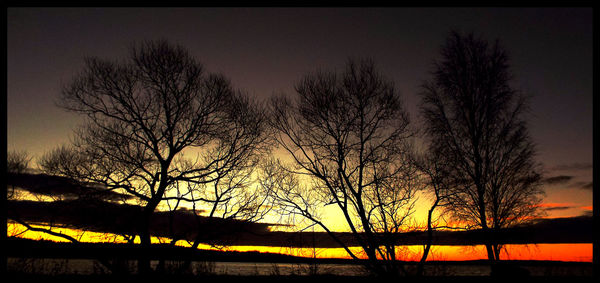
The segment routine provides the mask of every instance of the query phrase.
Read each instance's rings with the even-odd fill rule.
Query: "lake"
[[[315,265],[303,263],[269,263],[247,262],[192,262],[192,272],[197,275],[209,274],[216,275],[264,276],[273,275],[328,275],[361,276],[368,274],[360,265],[348,264],[321,264]],[[22,272],[36,274],[56,275],[63,274],[107,274],[108,272],[101,264],[94,260],[86,259],[52,259],[8,258],[7,271],[12,272]],[[570,263],[558,262],[549,264],[523,263],[522,267],[528,270],[531,276],[592,276],[593,268],[591,263]],[[488,276],[490,272],[490,267],[482,263],[444,263],[442,264],[431,264],[425,266],[425,275],[430,276]],[[136,261],[130,261],[123,264],[128,266],[131,271],[136,271]],[[177,267],[177,262],[167,262],[167,269]],[[157,260],[151,263],[156,267]],[[415,266],[408,265],[409,269]]]

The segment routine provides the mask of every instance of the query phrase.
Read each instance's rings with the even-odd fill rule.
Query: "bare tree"
[[[72,146],[55,149],[42,158],[41,165],[46,172],[68,176],[82,182],[101,184],[109,190],[114,190],[135,197],[141,207],[137,232],[144,247],[151,245],[150,225],[153,213],[164,199],[183,198],[191,194],[179,191],[185,185],[205,186],[219,181],[243,168],[250,170],[258,152],[267,144],[265,117],[259,106],[234,89],[222,75],[206,73],[201,65],[182,46],[174,46],[163,40],[159,41],[148,41],[132,46],[128,60],[116,62],[94,58],[86,58],[83,72],[76,76],[72,82],[63,87],[59,105],[65,109],[82,115],[87,123],[77,130]],[[138,263],[140,272],[148,272],[150,268],[148,255],[142,255]],[[194,202],[199,200],[193,197],[185,200]]]
[[[7,188],[10,192],[6,195],[8,203],[3,207],[9,207],[9,211],[6,215],[7,230],[10,225],[12,229],[10,237],[18,237],[28,231],[39,232],[66,240],[76,244],[80,243],[77,238],[55,230],[52,223],[43,223],[46,225],[39,225],[39,223],[30,223],[20,217],[18,212],[10,209],[14,203],[19,201],[22,198],[16,193],[17,189],[14,180],[28,171],[32,158],[27,151],[7,151]],[[113,272],[117,271],[116,266],[113,261],[100,257],[96,259],[104,266]]]
[[[32,157],[25,151],[7,151],[7,172],[12,173],[22,173],[26,171],[29,167],[29,165],[33,157]]]
[[[511,77],[506,53],[497,40],[493,45],[471,34],[464,36],[454,31],[447,40],[441,51],[442,59],[436,62],[432,80],[424,82],[421,107],[431,151],[448,166],[447,174],[452,178],[452,192],[446,200],[446,208],[456,219],[480,227],[486,236],[489,261],[499,260],[499,250],[493,241],[491,231],[507,227],[535,215],[542,192],[539,188],[540,173],[534,160],[535,154],[534,145],[528,134],[526,123],[523,119],[527,105],[525,96],[510,86]]]
[[[25,151],[8,151],[7,154],[7,180],[12,179],[14,174],[18,174],[26,172],[32,159],[32,157]],[[10,200],[15,198],[17,193],[16,186],[10,184],[7,188],[6,199]]]
[[[197,226],[218,225],[220,219],[234,219],[248,221],[261,221],[271,210],[271,193],[268,187],[258,185],[259,179],[257,168],[261,166],[261,156],[256,155],[250,160],[235,168],[226,168],[227,170],[215,170],[216,177],[214,182],[202,184],[186,182],[185,194],[179,194],[179,197],[168,198],[167,201],[174,200],[178,203],[184,201],[192,203],[192,212],[195,216]],[[213,247],[222,248],[222,236],[228,236],[232,233],[243,232],[238,230],[215,229],[195,234],[194,238],[189,242],[194,250],[202,243],[209,244]],[[180,266],[181,270],[188,270],[191,264],[191,259],[188,259]],[[199,216],[206,211],[206,217]]]
[[[432,151],[427,151],[417,154],[416,151],[412,157],[412,162],[417,169],[420,175],[420,179],[424,186],[423,191],[432,196],[432,203],[428,211],[426,227],[427,236],[422,255],[417,268],[417,276],[424,276],[424,265],[429,255],[433,242],[433,235],[434,231],[441,227],[439,222],[446,222],[445,218],[441,215],[436,215],[436,209],[439,213],[439,208],[444,208],[448,203],[448,199],[453,190],[449,189],[455,184],[452,184],[452,178],[448,172],[451,170],[439,155]],[[440,228],[448,228],[446,225]]]
[[[381,76],[376,70],[373,62],[368,60],[357,62],[350,60],[342,74],[321,71],[304,77],[295,87],[297,95],[293,100],[282,96],[273,99],[271,107],[273,113],[272,124],[277,131],[277,141],[292,160],[292,166],[279,161],[280,170],[268,171],[268,185],[276,187],[274,191],[277,206],[284,215],[299,216],[320,227],[330,234],[355,260],[362,256],[351,250],[348,243],[337,237],[319,215],[319,211],[326,206],[333,205],[338,208],[354,238],[368,259],[365,266],[378,275],[398,275],[401,268],[397,261],[397,253],[394,235],[402,231],[404,222],[411,214],[417,185],[413,168],[407,160],[408,141],[412,134],[408,127],[409,120],[401,105],[400,98],[392,83]]]

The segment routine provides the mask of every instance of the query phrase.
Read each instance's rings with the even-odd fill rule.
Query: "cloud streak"
[[[203,217],[197,217],[190,211],[183,210],[171,212],[157,212],[151,224],[151,233],[155,236],[192,240],[199,234],[202,243],[231,246],[241,245],[258,246],[340,248],[339,244],[325,232],[273,232],[268,229],[272,224]],[[91,231],[118,234],[135,232],[136,217],[141,211],[141,207],[130,205],[120,205],[98,201],[94,203],[77,201],[36,202],[30,201],[8,201],[8,218],[17,217],[33,224],[55,223],[56,226],[82,229]],[[499,242],[512,243],[584,243],[591,242],[592,216],[580,216],[578,217],[551,219],[537,219],[531,224],[503,230],[497,235]],[[468,245],[484,243],[480,230],[470,231],[436,231],[434,237],[436,245]],[[418,231],[394,235],[394,241],[401,245],[420,245],[426,242],[426,232]],[[356,238],[351,233],[333,232],[341,241],[350,246],[357,246]],[[552,209],[561,209],[572,204],[548,203],[541,206]]]
[[[590,182],[586,184],[580,187],[583,189],[588,190],[593,190],[593,182]]]
[[[24,201],[8,201],[7,208],[7,215],[9,219],[17,219],[31,224],[46,225],[51,222],[56,227],[64,227],[104,233],[123,234],[131,235],[136,233],[142,213],[142,207],[134,205],[118,204],[97,200],[78,200],[72,200],[48,202]],[[175,211],[161,211],[154,214],[151,223],[150,232],[154,236],[181,239],[193,241],[199,234],[203,243],[210,243],[215,239],[223,240],[237,237],[241,233],[265,233],[269,231],[269,227],[274,225],[266,223],[257,223],[232,219],[213,218],[196,215],[191,210],[177,210]]]
[[[572,203],[543,203],[537,206],[543,209],[543,210],[550,211],[557,211],[570,209],[577,208],[576,204]]]
[[[593,165],[592,163],[582,162],[575,162],[577,163],[560,164],[550,168],[549,170],[552,171],[580,171],[589,170],[593,169]]]
[[[590,191],[593,190],[593,182],[589,182],[580,181],[572,183],[567,187],[575,189],[590,190]]]
[[[16,173],[7,173],[7,185],[17,187],[35,194],[55,197],[60,196],[71,199],[82,197],[87,198],[95,198],[107,200],[124,200],[131,199],[131,196],[122,194],[103,188],[99,185],[89,184],[82,184],[72,179],[65,177],[42,174]]]
[[[573,176],[561,175],[559,176],[549,177],[543,180],[546,184],[563,184],[568,182],[573,179]]]

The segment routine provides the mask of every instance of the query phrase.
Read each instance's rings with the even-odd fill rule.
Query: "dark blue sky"
[[[241,8],[84,8],[7,8],[7,150],[26,150],[36,158],[61,143],[68,142],[73,129],[79,122],[76,117],[54,106],[61,83],[65,83],[81,69],[84,56],[96,56],[109,59],[126,57],[128,46],[135,41],[164,38],[184,46],[211,71],[221,72],[231,79],[235,86],[263,99],[280,92],[291,93],[295,82],[303,75],[318,68],[341,69],[348,57],[372,57],[383,74],[395,82],[413,119],[417,121],[418,87],[423,80],[428,79],[432,61],[438,57],[440,47],[451,29],[479,34],[491,41],[497,39],[508,50],[515,78],[514,86],[532,95],[530,123],[531,135],[538,146],[539,158],[548,172],[548,176],[563,175],[574,176],[567,185],[592,183],[592,62],[593,44],[591,8]],[[586,195],[591,206],[591,190],[572,203],[583,203]]]

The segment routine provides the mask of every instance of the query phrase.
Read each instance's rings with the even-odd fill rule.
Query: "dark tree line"
[[[223,75],[209,73],[182,47],[163,41],[148,41],[132,46],[128,58],[121,62],[88,57],[82,72],[63,88],[58,105],[85,117],[85,124],[75,132],[74,142],[49,152],[39,160],[40,167],[47,173],[71,178],[83,184],[94,184],[129,197],[121,203],[131,203],[131,198],[140,206],[139,223],[130,239],[138,237],[142,246],[151,247],[150,225],[154,213],[159,209],[175,211],[184,203],[190,204],[195,215],[205,212],[209,217],[230,218],[252,221],[261,220],[269,211],[303,223],[302,229],[317,226],[327,232],[355,259],[365,256],[365,267],[379,276],[397,276],[407,272],[401,264],[402,250],[395,241],[395,234],[408,231],[417,191],[430,191],[434,199],[426,220],[429,238],[421,259],[420,274],[432,244],[436,209],[471,227],[477,227],[489,235],[486,247],[490,261],[500,260],[500,245],[493,241],[493,232],[516,224],[536,215],[540,194],[540,174],[535,159],[535,147],[529,136],[524,118],[527,108],[526,98],[510,85],[511,75],[505,50],[496,42],[492,44],[471,34],[463,35],[454,32],[448,38],[434,67],[431,78],[422,85],[420,106],[425,144],[423,152],[417,152],[413,144],[417,131],[411,125],[399,94],[391,81],[379,73],[371,60],[349,60],[342,72],[319,71],[305,76],[297,82],[294,94],[274,97],[266,107],[234,89]],[[336,207],[361,250],[353,250],[340,240],[319,212],[326,207]],[[149,256],[139,256],[139,273],[151,272]],[[193,249],[207,239],[206,234],[198,233],[192,244]],[[268,153],[276,147],[286,154],[278,159]],[[18,163],[9,161],[9,170],[23,170]],[[173,235],[172,245],[182,238]]]

